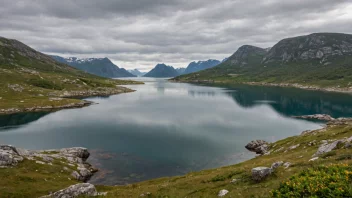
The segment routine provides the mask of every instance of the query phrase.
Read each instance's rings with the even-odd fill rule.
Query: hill
[[[146,77],[152,77],[161,78],[174,77],[179,75],[179,74],[172,66],[168,66],[164,64],[157,64],[153,69],[143,76]]]
[[[50,56],[53,58],[57,61],[71,66],[78,69],[86,72],[92,74],[103,77],[111,78],[126,77],[134,77],[136,76],[132,74],[127,71],[123,68],[120,68],[114,64],[107,58],[90,58],[82,59],[74,57],[65,58],[58,56]]]
[[[16,40],[0,37],[0,113],[12,113],[24,111],[39,111],[75,107],[81,107],[89,104],[85,101],[69,98],[72,97],[82,97],[98,95],[108,95],[132,91],[133,90],[118,86],[123,84],[136,83],[131,81],[121,81],[108,79],[92,75],[76,69],[68,65],[57,62],[51,57],[39,52]]]
[[[218,61],[219,60],[213,60],[212,59],[205,61],[191,62],[187,67],[183,74],[187,74],[196,72],[207,69],[214,67],[222,62]]]
[[[352,61],[352,35],[348,34],[332,33],[315,33],[309,35],[283,39],[271,48],[264,49],[253,46],[245,45],[241,47],[229,58],[224,62],[214,68],[192,74],[180,76],[174,79],[178,81],[193,82],[207,82],[230,83],[243,83],[279,85],[285,85],[287,86],[296,84],[297,87],[326,88],[334,88],[342,90],[349,89],[352,82],[352,71],[351,67]]]

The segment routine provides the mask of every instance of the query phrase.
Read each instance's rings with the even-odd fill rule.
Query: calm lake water
[[[137,78],[145,82],[145,85],[127,86],[138,91],[104,98],[91,98],[87,99],[100,104],[80,109],[64,110],[52,113],[31,113],[0,116],[0,143],[31,149],[46,149],[79,146],[90,148],[91,156],[89,161],[101,170],[90,182],[97,184],[121,185],[158,177],[180,175],[188,172],[234,164],[253,157],[252,153],[247,152],[244,147],[249,141],[256,139],[264,139],[270,141],[275,141],[289,136],[296,135],[307,129],[315,129],[321,127],[321,123],[293,119],[289,116],[322,113],[330,114],[335,117],[345,117],[352,116],[352,96],[344,94],[317,92],[286,88],[247,86],[237,86],[224,88],[201,86],[179,83],[169,83],[165,79]]]

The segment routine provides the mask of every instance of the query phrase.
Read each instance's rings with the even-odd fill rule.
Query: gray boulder
[[[15,166],[20,162],[23,161],[23,157],[19,155],[15,147],[14,147],[10,145],[0,145],[0,167],[4,167]]]
[[[328,144],[329,143],[325,142],[319,147],[317,151],[313,156],[314,157],[318,156],[325,153],[329,152],[337,148],[339,144],[341,144],[345,143],[346,140],[337,140],[332,143]]]
[[[68,188],[58,191],[46,196],[41,197],[43,198],[73,198],[81,196],[97,196],[98,194],[98,193],[94,185],[87,183],[81,183],[79,184],[73,185],[68,187]]]
[[[273,170],[273,169],[266,167],[257,167],[252,169],[252,178],[253,180],[258,182],[263,180],[267,177],[272,174]]]
[[[263,140],[256,140],[252,141],[245,146],[245,148],[252,152],[255,152],[257,154],[263,155],[268,152],[269,146],[268,147],[268,142],[267,142]]]
[[[60,150],[60,153],[66,157],[70,162],[75,162],[82,163],[86,161],[90,155],[90,152],[89,154],[88,149],[81,147],[75,147],[71,148],[65,148]]]
[[[218,197],[222,197],[226,195],[229,191],[225,189],[221,190],[220,190],[218,194]]]

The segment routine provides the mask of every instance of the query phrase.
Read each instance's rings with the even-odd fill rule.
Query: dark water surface
[[[88,98],[99,104],[81,109],[64,110],[53,113],[31,113],[0,116],[0,144],[12,144],[16,146],[31,149],[45,149],[81,146],[89,148],[92,154],[89,161],[101,170],[90,182],[98,184],[125,184],[158,177],[184,174],[188,172],[228,165],[241,162],[254,156],[245,150],[244,145],[253,139],[264,139],[270,141],[274,141],[297,134],[305,130],[319,128],[322,124],[294,119],[289,116],[322,113],[326,113],[336,117],[345,117],[352,116],[352,96],[344,94],[316,92],[285,88],[246,86],[223,88],[200,86],[178,83],[170,83],[163,79],[139,78],[147,83],[143,85],[127,86],[138,91],[132,93],[117,95],[105,98]]]

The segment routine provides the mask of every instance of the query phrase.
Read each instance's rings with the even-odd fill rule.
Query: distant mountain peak
[[[174,77],[179,75],[179,73],[173,68],[175,67],[169,66],[163,63],[159,63],[150,71],[146,74],[143,76],[148,77],[161,77],[159,78]]]
[[[219,60],[211,59],[204,61],[194,61],[189,64],[183,73],[183,74],[187,74],[197,72],[202,70],[211,68],[221,63]]]
[[[134,77],[136,76],[132,74],[128,72],[128,71],[113,64],[111,60],[106,57],[102,58],[83,58],[71,57],[65,58],[58,56],[50,56],[53,58],[57,61],[60,62],[64,63],[76,68],[87,72],[93,74],[104,77],[114,78],[123,77]]]

